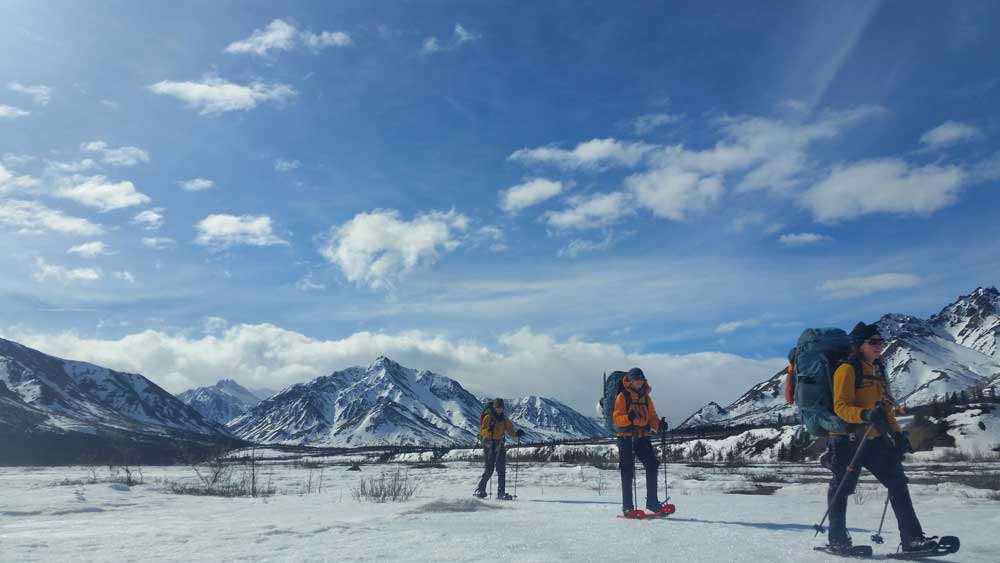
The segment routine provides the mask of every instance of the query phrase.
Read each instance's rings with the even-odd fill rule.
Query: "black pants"
[[[485,467],[484,472],[477,488],[478,491],[485,491],[485,488],[495,469],[498,476],[498,487],[497,492],[498,496],[504,494],[505,490],[506,458],[505,441],[495,441],[491,440],[484,442],[484,457]]]
[[[867,469],[888,489],[889,499],[896,517],[901,539],[904,543],[911,538],[924,534],[914,510],[902,464],[901,456],[888,442],[884,436],[869,441],[862,452],[854,472],[848,473],[847,469],[862,437],[854,435],[858,437],[852,440],[850,436],[831,436],[828,443],[834,475],[829,485],[827,496],[830,507],[829,524],[829,543],[839,543],[847,540],[846,519],[847,499],[854,491],[859,479],[861,466]],[[846,474],[847,480],[839,497],[834,499],[834,493]]]
[[[631,436],[617,437],[617,444],[619,455],[619,464],[622,486],[622,502],[623,510],[630,510],[634,508],[632,486],[635,473],[635,464],[634,457],[638,458],[644,466],[646,475],[646,505],[657,503],[657,481],[659,464],[656,455],[649,437],[641,437],[636,440],[635,454],[633,458],[633,445]]]

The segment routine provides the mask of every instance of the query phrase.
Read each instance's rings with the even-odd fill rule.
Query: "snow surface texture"
[[[438,374],[406,368],[387,358],[381,356],[368,368],[354,367],[287,388],[229,422],[227,426],[236,436],[256,443],[321,446],[404,445],[467,445],[475,442],[483,403],[454,380]],[[587,438],[607,435],[599,424],[556,400],[536,397],[508,401],[507,412],[517,427],[525,431],[524,442],[536,442],[557,439]]]
[[[909,407],[932,403],[936,396],[940,400],[953,393],[968,392],[977,387],[991,388],[1000,393],[1000,351],[997,344],[1000,333],[1000,292],[994,288],[979,288],[971,294],[963,296],[929,319],[921,319],[905,315],[887,314],[877,322],[887,342],[883,357],[894,398]],[[711,402],[685,420],[678,428],[689,428],[713,424],[732,425],[774,424],[780,415],[786,420],[797,412],[784,401],[784,371],[760,383],[725,408]]]
[[[409,469],[409,476],[419,481],[417,496],[404,503],[372,504],[353,501],[351,491],[360,479],[395,467],[366,465],[360,473],[347,471],[344,465],[323,468],[323,490],[316,494],[304,494],[310,477],[315,485],[321,472],[286,463],[265,466],[263,477],[278,487],[278,494],[268,499],[195,497],[170,493],[163,480],[194,482],[190,468],[145,467],[146,484],[130,487],[108,483],[59,485],[60,480],[89,478],[84,468],[0,468],[0,478],[6,485],[0,512],[0,560],[24,562],[226,561],[253,562],[431,561],[606,562],[610,561],[761,562],[778,561],[821,562],[842,560],[811,550],[824,540],[813,537],[812,526],[824,513],[827,472],[815,465],[762,465],[743,468],[695,468],[680,464],[668,464],[671,501],[677,505],[677,515],[651,522],[616,520],[620,504],[617,470],[558,464],[519,465],[517,502],[478,501],[469,497],[481,470],[479,463],[451,462],[443,469]],[[926,465],[909,473],[916,510],[929,534],[961,534],[962,551],[940,561],[995,562],[1000,551],[1000,503],[984,499],[983,491],[952,483],[923,484],[928,478],[975,467],[971,464]],[[862,544],[877,528],[885,492],[865,473],[859,488],[861,499],[849,502],[848,521],[853,537]],[[759,476],[781,479],[774,495],[727,494],[756,486]],[[898,537],[891,514],[876,553],[894,552]],[[508,488],[513,492],[513,466]]]

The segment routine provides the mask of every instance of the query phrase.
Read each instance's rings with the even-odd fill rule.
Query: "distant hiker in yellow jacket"
[[[502,398],[496,398],[493,402],[492,411],[483,416],[481,422],[480,435],[483,441],[485,469],[474,495],[484,499],[487,495],[485,488],[495,469],[498,476],[497,500],[511,500],[513,497],[505,492],[506,461],[505,434],[519,438],[523,435],[524,431],[519,429],[515,430],[511,421],[506,418],[504,411],[504,402]]]

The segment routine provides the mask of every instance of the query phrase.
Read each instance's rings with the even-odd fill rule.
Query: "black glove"
[[[639,414],[635,411],[632,411],[628,413],[628,418],[630,422],[630,423],[634,424],[635,421],[639,418]]]
[[[667,420],[664,418],[660,418],[659,432],[664,432],[668,431],[669,427]]]
[[[515,434],[517,438],[521,438],[524,434],[524,430],[522,429],[517,429],[515,432]]]
[[[909,432],[904,431],[902,432],[893,432],[892,437],[896,450],[901,457],[907,453],[911,453],[914,451],[911,443],[909,439]]]
[[[876,406],[875,408],[861,412],[861,417],[863,421],[872,424],[880,424],[886,422],[887,418],[885,410],[880,406]]]

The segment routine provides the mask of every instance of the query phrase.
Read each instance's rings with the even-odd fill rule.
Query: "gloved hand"
[[[515,434],[517,438],[521,438],[524,434],[524,430],[522,429],[517,429],[515,432]]]
[[[665,418],[660,418],[659,432],[667,432],[669,428],[669,424]]]
[[[907,453],[911,453],[914,451],[911,443],[909,439],[909,432],[904,431],[902,432],[893,432],[892,435],[896,450],[901,457]]]
[[[634,424],[634,423],[639,417],[639,416],[638,412],[634,411],[630,411],[628,414],[628,418],[630,422]]]
[[[870,424],[878,424],[886,422],[887,418],[886,412],[879,404],[875,408],[863,411],[861,415],[862,420]]]

